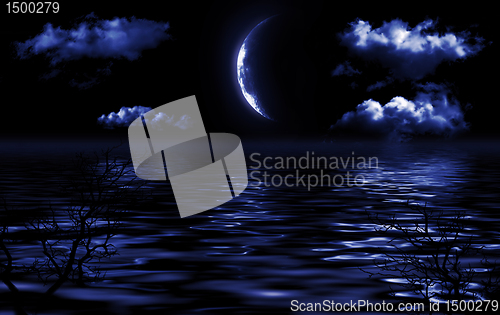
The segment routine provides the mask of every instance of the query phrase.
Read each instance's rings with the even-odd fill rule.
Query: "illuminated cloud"
[[[106,129],[113,129],[117,127],[127,127],[138,117],[151,110],[152,108],[148,107],[138,106],[131,107],[133,108],[127,107],[122,107],[118,113],[112,112],[108,115],[103,115],[98,118],[98,123]]]
[[[108,115],[103,115],[98,118],[98,124],[102,126],[106,129],[112,129],[120,127],[128,127],[135,119],[153,109],[149,107],[136,106],[132,107],[122,107],[118,113],[112,112]],[[151,123],[154,128],[160,129],[163,124],[166,123],[184,130],[193,127],[193,120],[187,115],[183,115],[177,119],[175,115],[169,116],[162,112],[159,112],[152,118]]]
[[[436,32],[432,32],[436,23],[432,20],[425,21],[412,28],[406,22],[396,19],[389,22],[384,22],[380,28],[373,29],[369,22],[360,20],[350,23],[350,27],[344,33],[340,34],[341,44],[347,46],[350,51],[367,60],[377,60],[385,67],[390,69],[395,78],[402,79],[420,79],[433,72],[442,61],[453,61],[466,58],[476,53],[482,49],[482,38],[471,38],[465,33],[459,33],[455,34],[451,32],[441,35]],[[471,41],[476,42],[471,45]]]
[[[34,37],[22,43],[16,43],[16,48],[19,58],[24,59],[36,55],[43,54],[50,58],[52,65],[69,60],[78,60],[84,58],[125,58],[129,60],[134,60],[140,57],[142,51],[157,47],[159,43],[170,38],[166,31],[169,29],[169,24],[144,19],[130,18],[115,18],[111,20],[99,20],[91,13],[79,24],[72,28],[67,30],[56,27],[49,23],[44,26],[42,32]]]
[[[457,102],[448,100],[448,91],[442,86],[434,84],[420,85],[420,87],[423,91],[418,92],[414,100],[408,100],[400,96],[395,97],[385,105],[381,105],[379,102],[369,99],[358,105],[355,111],[348,112],[331,127],[331,132],[342,130],[354,131],[360,133],[400,138],[405,137],[410,137],[416,135],[429,135],[452,136],[468,129],[468,127],[464,119],[462,110]]]

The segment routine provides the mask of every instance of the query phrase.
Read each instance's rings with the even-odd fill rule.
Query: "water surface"
[[[120,254],[95,264],[107,273],[104,280],[81,287],[68,283],[56,292],[54,305],[39,312],[50,314],[76,314],[96,311],[111,314],[141,314],[145,312],[177,314],[213,314],[290,313],[291,301],[310,302],[364,300],[375,302],[394,300],[390,295],[390,284],[398,297],[413,297],[412,293],[394,283],[398,280],[385,277],[369,277],[359,268],[374,271],[374,259],[383,259],[383,252],[390,252],[389,238],[374,231],[376,224],[369,220],[368,214],[396,215],[401,222],[412,225],[419,214],[405,205],[409,199],[428,205],[428,209],[441,210],[451,218],[456,211],[464,211],[468,217],[466,236],[473,235],[473,244],[486,246],[492,255],[498,255],[500,223],[499,204],[500,153],[498,143],[424,143],[380,144],[357,142],[335,143],[243,141],[249,175],[256,171],[247,188],[239,197],[219,207],[188,218],[179,218],[169,182],[150,182],[143,188],[152,190],[152,199],[127,208],[119,233],[111,239]],[[30,211],[49,202],[56,208],[59,220],[64,221],[64,210],[70,200],[59,193],[70,172],[70,160],[76,150],[89,152],[114,145],[114,141],[76,140],[3,141],[0,170],[0,193],[16,211]],[[300,174],[339,174],[364,175],[364,185],[318,187],[257,185],[261,172],[293,179],[297,169],[255,169],[258,164],[250,159],[250,154],[260,153],[259,161],[266,157],[302,157],[313,152],[315,156],[335,157],[378,157],[378,166],[370,169],[299,169]],[[36,257],[42,257],[39,242],[22,240],[8,245],[18,264],[28,264]],[[47,289],[33,274],[14,280],[20,291],[37,294]],[[7,309],[0,314],[9,314],[8,288],[2,284],[0,288],[0,303]],[[123,159],[129,158],[127,143],[115,151]],[[10,231],[23,231],[23,222],[17,222]],[[396,241],[397,246],[408,246],[402,241]]]

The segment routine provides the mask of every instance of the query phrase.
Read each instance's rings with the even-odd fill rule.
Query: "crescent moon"
[[[255,30],[268,21],[271,17],[261,22],[255,27],[252,30],[247,36],[243,42],[238,54],[237,61],[237,73],[238,81],[243,95],[247,101],[252,107],[254,110],[267,119],[274,120],[267,115],[262,106],[256,94],[252,92],[251,86],[252,82],[251,68],[245,65],[245,58],[247,55],[247,47],[249,40]],[[249,78],[246,80],[244,79]]]

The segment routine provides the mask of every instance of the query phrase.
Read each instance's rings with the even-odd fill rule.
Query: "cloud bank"
[[[433,84],[419,85],[423,91],[418,92],[414,100],[408,100],[400,96],[395,97],[385,105],[371,99],[365,101],[357,106],[355,111],[348,112],[332,126],[330,131],[346,130],[401,139],[418,135],[429,135],[452,136],[468,129],[468,126],[464,120],[463,113],[458,103],[448,99],[448,92],[444,86]]]
[[[175,118],[175,115],[169,116],[162,112],[157,113],[151,122],[153,126],[153,128],[161,130],[161,124],[165,123],[165,122],[170,125],[173,125],[179,128],[184,130],[189,128],[192,127],[193,123],[191,119],[188,115],[183,115],[178,119]]]
[[[121,127],[128,127],[137,118],[153,109],[151,107],[135,106],[133,107],[122,107],[118,113],[112,112],[108,115],[103,115],[98,118],[98,123],[106,129],[113,129]],[[184,130],[190,128],[193,124],[192,119],[188,115],[184,115],[176,119],[175,115],[169,116],[162,112],[160,112],[150,121],[154,125],[166,123],[172,125]],[[154,128],[160,129],[160,125]]]
[[[21,43],[16,43],[16,51],[19,58],[24,59],[35,55],[44,54],[51,59],[52,65],[68,60],[78,60],[85,57],[92,58],[125,58],[131,61],[139,58],[143,50],[154,48],[161,42],[171,37],[166,32],[169,28],[169,24],[131,17],[130,19],[117,17],[112,20],[99,20],[91,13],[82,22],[71,29],[66,30],[56,27],[49,23],[44,26],[42,32],[31,39]]]
[[[360,20],[350,23],[350,27],[340,35],[341,44],[347,46],[350,51],[368,60],[376,60],[391,70],[395,78],[402,79],[412,79],[417,80],[433,72],[442,61],[453,61],[473,55],[482,49],[482,38],[474,38],[475,44],[468,43],[471,39],[468,34],[464,33],[455,34],[450,32],[442,35],[432,31],[436,23],[432,20],[425,21],[412,28],[398,18],[389,22],[384,22],[380,28],[372,29],[370,23]]]
[[[127,107],[122,107],[118,113],[112,112],[108,115],[103,115],[98,118],[98,123],[106,129],[113,129],[119,127],[128,127],[134,120],[153,108],[148,107],[138,106],[131,107],[133,108]]]

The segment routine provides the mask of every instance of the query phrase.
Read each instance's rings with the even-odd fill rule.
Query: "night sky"
[[[0,189],[0,280],[6,285],[0,293],[0,309],[11,306],[37,312],[134,313],[149,312],[230,314],[259,312],[276,314],[288,311],[292,301],[314,302],[355,299],[418,301],[421,296],[443,299],[498,299],[497,280],[490,289],[481,282],[498,276],[498,181],[500,177],[498,105],[498,10],[492,5],[425,2],[338,1],[231,0],[221,1],[102,2],[96,1],[60,2],[58,13],[7,13],[6,1],[0,9],[1,168]],[[195,106],[162,112],[150,110],[195,94],[206,133],[231,133],[236,136],[205,137]],[[55,285],[42,289],[41,280],[57,274]],[[425,271],[406,278],[415,265]],[[396,266],[402,272],[386,272],[383,266]],[[426,255],[431,267],[421,267]],[[136,118],[138,128],[127,129]],[[94,284],[105,275],[103,285]]]
[[[335,136],[349,134],[407,139],[421,135],[444,137],[470,135],[481,137],[498,134],[499,129],[495,112],[497,41],[493,8],[426,5],[420,2],[409,5],[354,4],[348,5],[327,1],[204,1],[199,3],[167,2],[161,4],[107,5],[97,2],[61,3],[59,14],[7,14],[6,6],[2,10],[0,79],[3,98],[2,134],[57,134],[126,132],[126,122],[98,123],[99,117],[127,108],[133,116],[141,107],[152,108],[195,94],[208,132],[223,131],[246,135],[311,135],[319,138],[328,133]],[[286,15],[289,19],[287,26],[274,31],[283,37],[262,39],[270,54],[272,62],[259,72],[262,80],[272,78],[280,88],[274,97],[282,104],[279,110],[291,113],[286,121],[273,122],[259,115],[246,101],[238,84],[236,68],[237,54],[245,38],[258,23],[276,14]],[[446,121],[433,118],[425,104],[430,104]],[[409,32],[405,43],[397,41],[401,31]],[[381,108],[388,103],[393,109]],[[261,68],[258,61],[251,64]]]

